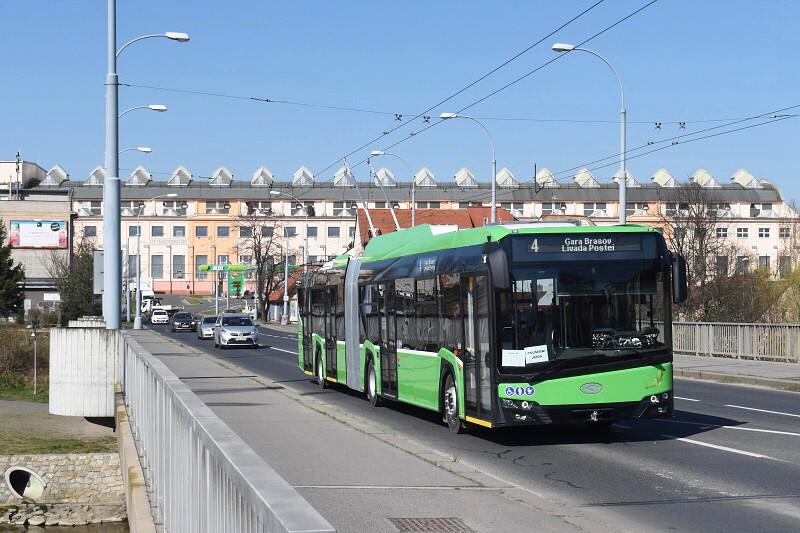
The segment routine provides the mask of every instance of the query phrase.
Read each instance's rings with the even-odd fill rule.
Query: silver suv
[[[214,346],[223,349],[228,346],[239,345],[249,345],[254,347],[258,347],[258,332],[256,327],[248,314],[242,314],[225,313],[218,317],[215,324],[213,336]]]

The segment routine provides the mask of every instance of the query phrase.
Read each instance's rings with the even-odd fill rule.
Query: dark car
[[[190,312],[178,312],[173,315],[171,326],[171,331],[173,332],[181,330],[195,332],[197,329],[197,321]]]

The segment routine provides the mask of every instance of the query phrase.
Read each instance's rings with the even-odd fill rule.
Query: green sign
[[[244,288],[244,275],[242,271],[234,270],[227,270],[228,290],[228,295],[233,296],[239,297],[243,294]]]

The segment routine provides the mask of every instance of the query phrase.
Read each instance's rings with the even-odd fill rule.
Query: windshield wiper
[[[608,357],[604,354],[595,354],[595,355],[584,357],[560,359],[551,364],[549,367],[538,373],[533,375],[530,381],[541,381],[543,380],[557,371],[568,366],[583,366],[584,363],[596,362],[599,361],[604,360]],[[568,363],[577,363],[572,365],[568,365]]]

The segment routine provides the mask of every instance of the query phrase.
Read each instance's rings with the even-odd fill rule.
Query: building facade
[[[371,209],[412,208],[412,194],[417,209],[454,210],[489,205],[490,184],[479,180],[465,167],[446,180],[438,180],[426,166],[407,181],[398,181],[390,168],[379,168],[372,182],[358,182],[342,167],[330,179],[318,179],[307,167],[300,167],[290,179],[279,180],[263,165],[246,179],[238,179],[225,167],[220,167],[207,179],[196,178],[187,168],[179,167],[165,180],[154,180],[145,167],[136,168],[123,184],[121,195],[123,276],[132,285],[139,257],[141,261],[142,288],[159,293],[186,294],[214,294],[213,282],[200,265],[229,263],[252,264],[254,254],[248,243],[253,230],[274,241],[275,262],[318,264],[358,245],[356,213],[363,199]],[[702,199],[720,213],[715,238],[728,240],[745,257],[779,276],[786,275],[794,264],[789,244],[796,242],[797,215],[783,199],[775,186],[741,169],[723,184],[701,168],[692,175],[689,184],[682,184],[661,168],[645,184],[628,177],[628,222],[660,226],[689,210],[684,192],[690,186],[703,192]],[[531,180],[521,182],[505,167],[497,175],[497,204],[521,222],[564,215],[598,225],[614,225],[618,219],[618,189],[616,183],[602,182],[584,168],[564,183],[544,168]],[[93,239],[101,248],[103,235],[103,167],[96,167],[85,180],[74,180],[58,165],[48,172],[39,172],[21,186],[21,200],[61,198],[73,215],[75,239]],[[6,198],[16,191],[16,181],[6,180]],[[0,203],[0,215],[5,221],[7,209]]]

